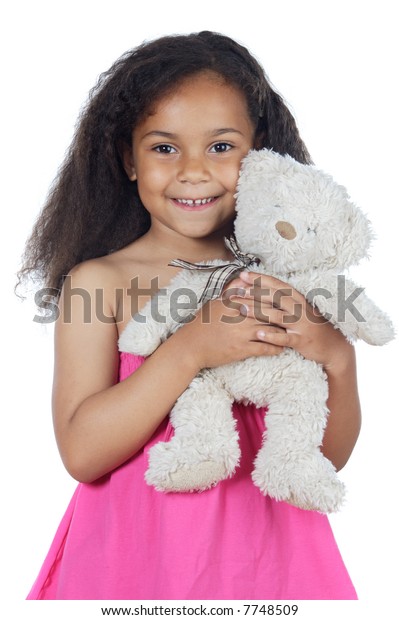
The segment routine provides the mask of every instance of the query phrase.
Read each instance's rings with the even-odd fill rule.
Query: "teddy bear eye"
[[[281,207],[281,205],[277,204],[272,205],[275,207],[273,208],[277,208],[280,209]]]

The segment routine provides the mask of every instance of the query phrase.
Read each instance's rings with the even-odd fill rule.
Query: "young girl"
[[[200,370],[253,356],[277,355],[287,346],[324,365],[328,378],[330,415],[322,452],[340,469],[344,466],[356,442],[360,423],[354,351],[339,331],[303,311],[293,333],[284,330],[284,315],[292,312],[293,304],[307,304],[297,291],[278,308],[273,307],[274,292],[287,286],[275,278],[262,276],[261,316],[270,315],[270,325],[255,316],[254,274],[243,274],[233,282],[246,319],[240,322],[220,319],[238,316],[240,304],[213,300],[146,359],[118,353],[118,339],[132,314],[143,307],[151,295],[168,283],[177,271],[167,264],[176,257],[194,262],[231,258],[222,240],[233,228],[236,185],[241,162],[250,149],[268,147],[308,164],[310,159],[289,109],[269,84],[260,66],[245,48],[225,36],[209,32],[160,38],[126,53],[99,80],[82,115],[73,144],[27,246],[22,275],[38,271],[47,286],[61,291],[55,331],[55,362],[53,402],[55,432],[61,456],[69,473],[80,482],[28,599],[356,599],[356,595],[325,516],[264,497],[251,481],[252,464],[264,432],[264,411],[237,403],[234,408],[243,456],[235,476],[202,493],[159,493],[143,481],[150,447],[172,435],[167,413]]]

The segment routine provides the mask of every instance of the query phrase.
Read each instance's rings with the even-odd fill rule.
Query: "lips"
[[[214,204],[218,200],[219,196],[214,196],[212,197],[200,198],[196,199],[192,198],[173,198],[172,200],[175,205],[184,210],[189,210],[194,211],[202,210],[208,208]]]

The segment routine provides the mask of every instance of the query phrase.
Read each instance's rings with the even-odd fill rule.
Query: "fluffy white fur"
[[[252,479],[263,493],[305,509],[331,512],[340,509],[345,490],[332,464],[320,451],[327,419],[328,384],[322,366],[305,359],[293,350],[287,349],[276,357],[255,357],[213,369],[203,369],[177,401],[171,413],[174,436],[169,442],[160,442],[151,449],[146,481],[160,491],[183,491],[204,490],[233,475],[240,459],[238,437],[232,412],[232,401],[249,401],[267,409],[263,444],[256,458]],[[298,290],[351,341],[361,339],[371,344],[382,345],[394,337],[391,321],[364,293],[357,285],[342,275],[342,271],[366,256],[372,235],[368,220],[350,200],[345,189],[324,172],[268,150],[250,152],[243,163],[238,186],[235,233],[240,249],[258,256],[262,262],[255,271],[276,276]],[[151,302],[128,325],[119,341],[119,350],[148,356],[198,309],[198,302],[209,274],[205,272],[182,270],[173,280],[167,290],[156,298],[158,316],[166,317],[164,322],[154,320]],[[177,298],[176,289],[186,289]]]

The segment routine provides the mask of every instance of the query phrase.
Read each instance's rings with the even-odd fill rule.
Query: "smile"
[[[212,208],[216,203],[219,200],[220,196],[215,196],[211,197],[198,199],[173,198],[172,201],[176,207],[183,210],[193,212],[197,212],[205,210]]]
[[[175,199],[178,203],[189,206],[198,206],[202,205],[207,204],[215,200],[215,197],[208,197],[210,198],[196,199],[197,200],[189,199],[179,199],[177,198]]]

